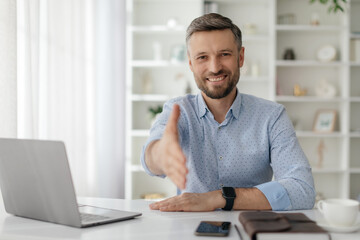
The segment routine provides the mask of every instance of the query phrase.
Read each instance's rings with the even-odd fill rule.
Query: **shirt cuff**
[[[150,175],[151,176],[157,176],[163,178],[167,177],[165,176],[167,175],[156,175],[150,171],[150,170],[146,164],[145,159],[145,153],[146,149],[151,142],[159,139],[152,139],[146,143],[143,147],[140,159],[143,167],[146,173]]]
[[[286,190],[281,184],[275,181],[271,181],[271,182],[264,183],[256,186],[255,187],[259,189],[265,196],[269,202],[272,208],[272,210],[276,211],[289,210],[291,209],[291,202]]]

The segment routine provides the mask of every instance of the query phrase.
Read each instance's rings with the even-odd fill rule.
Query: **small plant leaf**
[[[347,2],[347,0],[332,0],[331,3],[330,7],[329,5],[328,11],[329,13],[333,12],[336,13],[337,11],[344,12],[344,9],[339,3],[343,2],[345,5]],[[322,4],[326,4],[330,1],[328,0],[310,0],[310,2],[311,4],[317,1]]]

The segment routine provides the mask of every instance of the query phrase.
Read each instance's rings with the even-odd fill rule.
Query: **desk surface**
[[[132,211],[143,212],[142,216],[135,219],[114,223],[83,229],[79,229],[55,224],[17,217],[6,214],[2,203],[0,203],[0,239],[14,239],[18,240],[25,239],[123,239],[155,240],[168,239],[174,240],[205,239],[204,237],[198,237],[194,235],[195,229],[201,220],[224,221],[230,221],[239,227],[244,240],[249,239],[242,228],[238,220],[239,211],[230,211],[232,212],[219,211],[200,213],[193,213],[177,212],[169,213],[149,210],[148,206],[149,202],[142,200],[98,199],[100,198],[79,198],[79,203],[108,208]],[[360,239],[360,231],[355,233],[347,234],[332,233],[332,239]],[[318,219],[322,216],[315,210],[307,210],[302,212],[312,219]],[[239,239],[239,237],[233,225],[229,237],[221,239]]]

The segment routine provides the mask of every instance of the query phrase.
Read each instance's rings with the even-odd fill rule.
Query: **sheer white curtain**
[[[0,3],[0,137],[16,137],[16,2],[9,0],[1,0]]]
[[[126,15],[125,0],[97,0],[95,8],[96,10],[96,70],[97,68],[96,77],[97,113],[97,139],[96,143],[97,149],[97,168],[99,177],[97,182],[100,184],[99,195],[106,197],[112,197],[121,196],[123,199],[125,194],[124,188],[125,170],[125,90],[126,83],[125,58],[125,43]]]
[[[104,154],[107,146],[117,143],[121,149],[122,139],[115,141],[122,123],[113,121],[106,127],[113,128],[111,134],[104,134],[102,125],[109,119],[116,119],[116,110],[106,112],[99,119],[99,112],[103,112],[104,104],[113,101],[111,92],[108,96],[99,91],[99,87],[120,90],[114,83],[124,80],[115,75],[107,75],[109,79],[103,83],[102,74],[103,69],[98,63],[97,56],[99,46],[97,36],[100,27],[97,6],[103,6],[113,5],[113,1],[78,0],[17,0],[18,40],[18,137],[25,138],[63,140],[66,145],[76,190],[78,195],[84,196],[123,197],[123,179],[121,175],[123,167],[124,158],[114,150]],[[106,63],[111,64],[115,57],[122,54],[121,50],[113,53],[106,59]],[[122,105],[117,103],[112,103],[113,109]],[[110,34],[102,38],[113,38]],[[119,176],[113,178],[108,176]]]

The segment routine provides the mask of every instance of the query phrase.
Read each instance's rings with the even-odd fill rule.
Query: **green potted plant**
[[[338,11],[344,12],[344,7],[342,5],[347,3],[347,0],[315,0],[310,0],[310,2],[311,4],[316,2],[320,2],[322,4],[329,4],[327,3],[331,2],[330,6],[328,8],[328,12],[331,13],[331,12],[336,13]]]
[[[150,115],[151,124],[152,126],[155,121],[157,116],[157,115],[161,113],[163,109],[162,105],[156,105],[158,106],[150,107],[148,108]]]

